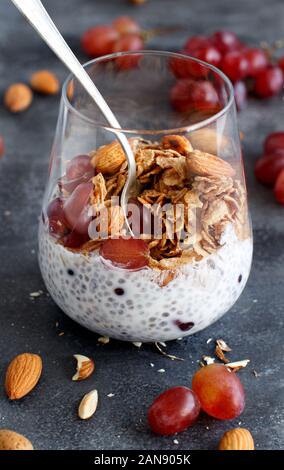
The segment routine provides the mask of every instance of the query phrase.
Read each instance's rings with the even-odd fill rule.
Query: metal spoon
[[[123,133],[118,131],[121,127],[115,116],[109,107],[101,94],[66,42],[56,27],[40,0],[12,0],[13,3],[26,18],[42,38],[58,57],[74,75],[95,102],[112,128],[116,129],[115,133],[124,150],[128,165],[128,176],[121,195],[121,205],[124,212],[126,223],[131,234],[133,235],[131,230],[127,221],[127,203],[131,193],[134,191],[137,183],[136,178],[136,162],[132,150],[126,137]]]

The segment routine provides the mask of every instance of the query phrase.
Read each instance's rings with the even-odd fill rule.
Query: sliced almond
[[[228,363],[227,362],[226,367],[235,372],[236,372],[241,369],[246,367],[250,361],[251,360],[247,359],[245,360],[244,360]]]
[[[98,342],[102,344],[108,344],[110,342],[110,338],[106,336],[105,336],[98,338]]]
[[[74,357],[77,361],[77,371],[76,373],[72,378],[73,381],[79,381],[87,379],[94,372],[95,366],[94,361],[91,359],[85,356],[78,354],[74,355]]]
[[[9,399],[13,400],[22,398],[26,395],[35,387],[38,382],[41,375],[42,369],[42,361],[39,355],[28,353],[24,353],[15,357],[11,362],[8,367],[6,375],[5,385],[5,389]]]
[[[235,172],[233,168],[229,163],[222,159],[214,155],[204,152],[196,150],[188,154],[187,160],[187,168],[190,174],[194,175],[203,176],[215,176],[219,177],[224,176],[230,177],[234,176]]]
[[[96,411],[98,403],[98,393],[96,389],[90,392],[84,396],[79,406],[78,413],[79,416],[83,421],[92,417]]]
[[[218,339],[217,338],[216,343],[220,348],[221,350],[225,352],[229,352],[232,351],[232,350],[223,339]]]
[[[98,173],[100,172],[104,175],[111,175],[117,172],[122,164],[126,160],[125,155],[123,150],[119,142],[115,141],[107,145],[101,147],[93,154],[91,154],[92,158],[92,163]]]
[[[217,343],[215,350],[215,354],[221,361],[225,363],[229,363],[229,361],[226,357],[223,351]]]

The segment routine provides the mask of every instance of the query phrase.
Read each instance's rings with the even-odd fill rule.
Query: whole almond
[[[81,401],[79,406],[78,413],[79,417],[83,420],[91,418],[94,414],[97,408],[98,402],[98,394],[97,390],[92,390],[92,391],[86,394]]]
[[[229,163],[222,159],[214,155],[196,150],[188,154],[187,161],[187,167],[190,174],[201,176],[223,176],[230,177],[234,176],[235,172],[233,168]]]
[[[42,369],[42,361],[39,355],[28,353],[24,353],[15,357],[11,362],[8,367],[6,375],[5,385],[5,389],[8,396],[12,400],[20,399],[26,395],[35,387],[38,382],[41,375]]]
[[[162,145],[164,149],[171,149],[176,151],[183,155],[188,155],[186,154],[194,150],[190,142],[185,136],[175,135],[167,135],[162,138]]]
[[[73,381],[79,381],[87,379],[93,372],[95,368],[95,365],[93,360],[85,356],[78,354],[74,355],[74,357],[77,361],[77,371],[75,375],[72,378]]]
[[[218,133],[215,129],[206,128],[205,129],[201,129],[194,131],[189,135],[190,141],[192,145],[195,149],[215,155],[217,155],[224,150],[229,147],[229,141],[227,137]]]
[[[236,428],[225,432],[225,433],[220,441],[218,449],[221,450],[254,450],[254,443],[253,438],[251,434],[247,429],[243,428]]]
[[[3,450],[34,450],[32,444],[27,438],[22,435],[10,430],[4,429],[0,429],[0,451]]]
[[[60,87],[59,82],[55,74],[47,70],[41,70],[36,72],[31,76],[30,80],[30,84],[33,90],[39,93],[45,94],[48,95],[57,94],[59,90]]]
[[[10,86],[6,91],[4,97],[4,104],[11,112],[16,113],[21,112],[27,109],[30,105],[32,101],[33,97],[31,89],[26,85],[22,83],[17,83]]]
[[[107,145],[100,147],[95,153],[91,155],[92,157],[92,163],[98,173],[100,172],[105,175],[111,175],[117,172],[122,164],[125,160],[125,155],[120,143],[115,141]]]

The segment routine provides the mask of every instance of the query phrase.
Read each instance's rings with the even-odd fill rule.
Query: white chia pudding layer
[[[249,276],[253,249],[252,239],[239,240],[235,235],[234,230],[229,226],[222,240],[222,245],[216,252],[197,262],[190,263],[178,269],[175,278],[165,286],[160,287],[161,272],[148,268],[138,271],[129,271],[116,268],[105,264],[96,251],[87,255],[72,252],[56,242],[41,225],[39,235],[39,263],[45,284],[53,299],[66,314],[80,324],[97,333],[121,340],[149,342],[166,341],[189,335],[203,329],[218,319],[231,308],[242,292]]]

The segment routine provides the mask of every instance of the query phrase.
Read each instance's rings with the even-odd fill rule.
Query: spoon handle
[[[111,126],[118,129],[120,126],[116,118],[108,106],[106,102],[87,73],[69,47],[51,19],[49,15],[40,0],[11,0],[15,5],[27,19],[40,35],[43,39],[59,58],[81,83],[95,101]]]
[[[122,192],[121,204],[125,211],[129,192],[135,184],[136,178],[136,164],[135,159],[127,138],[122,132],[119,132],[120,126],[118,121],[92,80],[71,50],[58,30],[40,0],[12,0],[13,3],[26,18],[47,44],[78,80],[95,102],[105,117],[110,127],[118,130],[115,133],[125,152],[128,164],[128,177]]]

